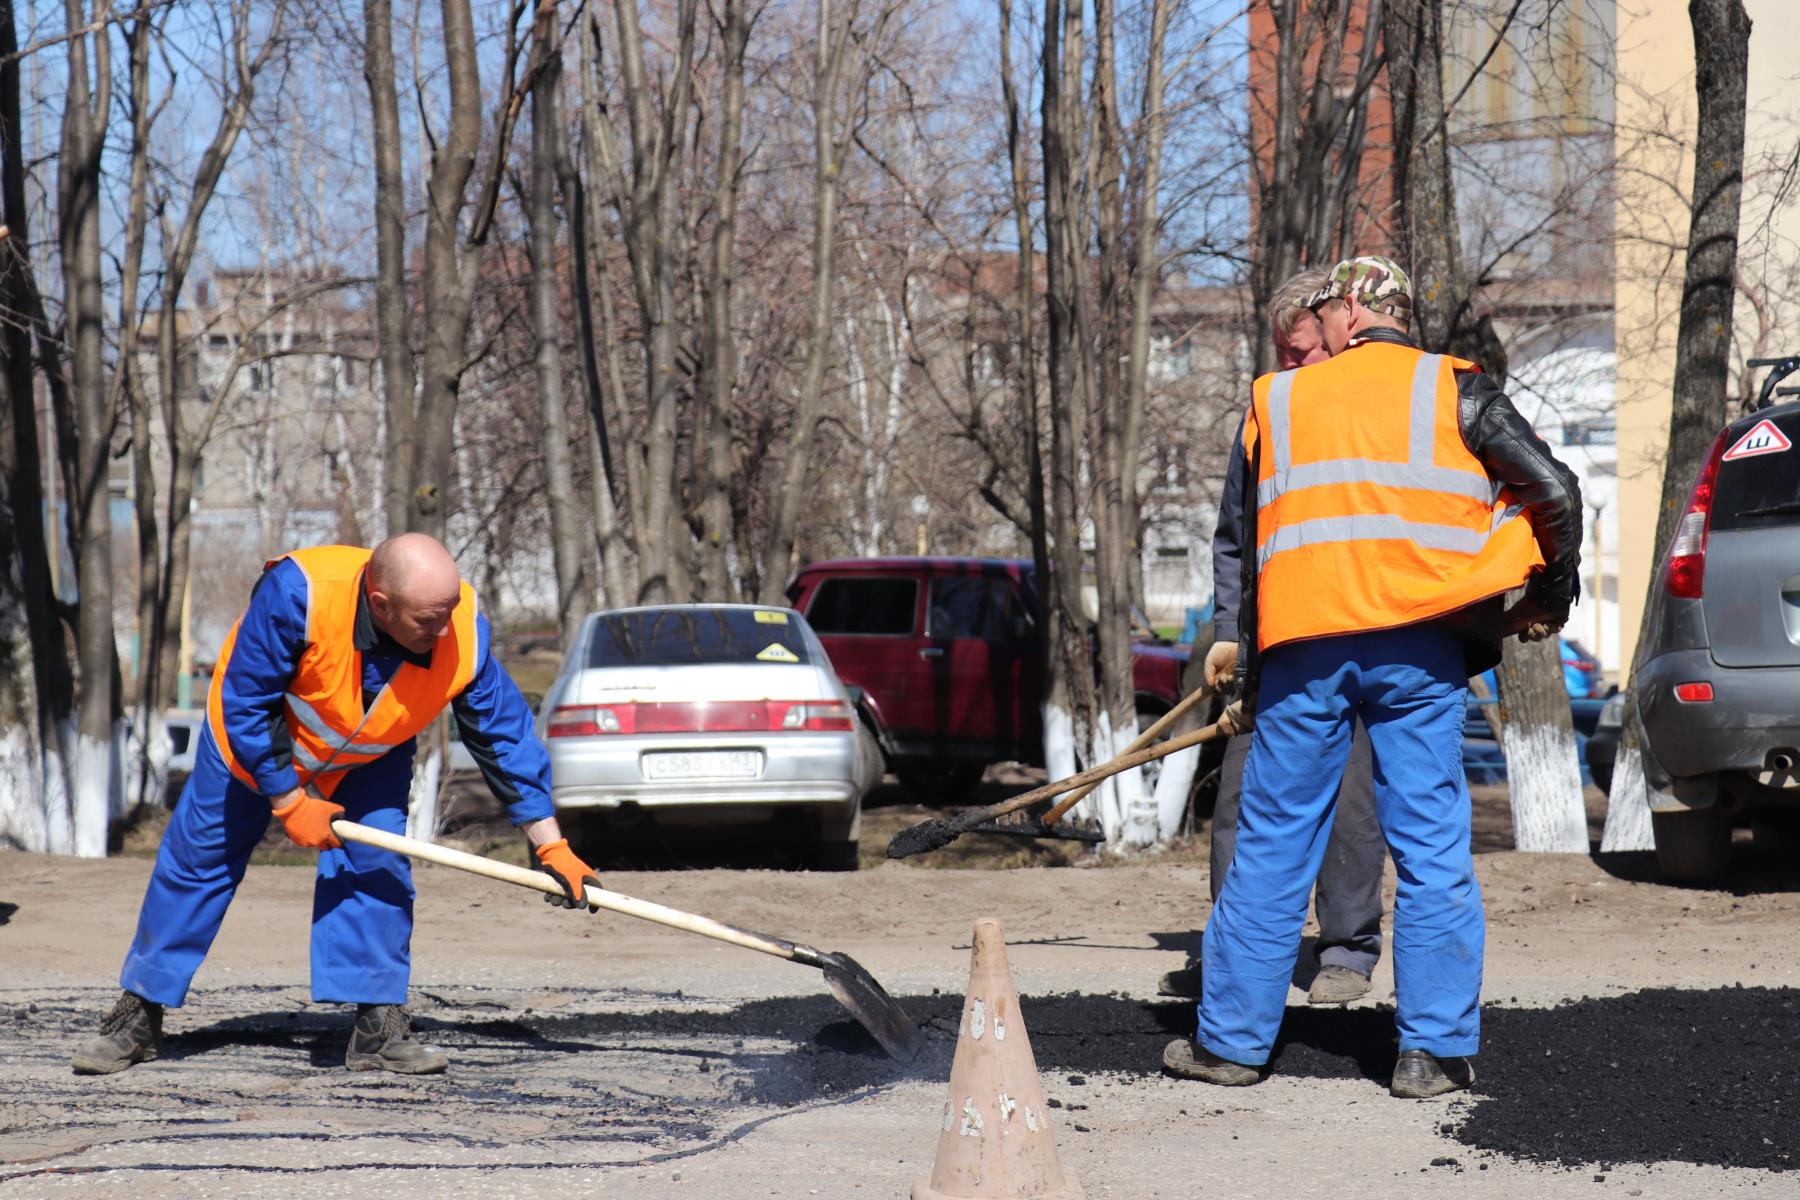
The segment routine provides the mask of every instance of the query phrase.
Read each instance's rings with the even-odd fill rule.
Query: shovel
[[[590,885],[585,890],[585,901],[600,908],[704,936],[820,969],[832,994],[871,1035],[888,1055],[902,1062],[912,1062],[924,1042],[917,1027],[868,971],[846,955],[814,948]],[[548,874],[340,819],[332,822],[332,830],[341,840],[361,843],[547,893],[563,894],[563,888]]]
[[[1113,775],[1223,736],[1233,736],[1248,727],[1235,703],[1213,724],[1155,745],[1125,752],[1104,763],[982,809],[971,810],[950,819],[934,818],[899,831],[886,848],[889,859],[899,859],[942,848],[977,826],[1067,792],[1088,788]],[[1134,747],[1149,741],[1178,716],[1186,701],[1133,742]],[[1073,804],[1064,804],[1045,816],[1046,822],[1059,817]]]

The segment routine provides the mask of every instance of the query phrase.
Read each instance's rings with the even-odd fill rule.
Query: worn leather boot
[[[347,1051],[345,1065],[351,1071],[380,1069],[402,1074],[432,1074],[445,1072],[449,1058],[440,1048],[417,1041],[412,1035],[409,1012],[402,1005],[358,1005],[358,1013]]]
[[[1202,1081],[1222,1086],[1246,1086],[1257,1083],[1261,1077],[1260,1069],[1220,1058],[1190,1039],[1178,1039],[1167,1044],[1162,1060],[1163,1071],[1173,1076]]]
[[[1371,978],[1345,966],[1333,964],[1323,966],[1313,980],[1308,993],[1308,1003],[1315,1006],[1327,1006],[1348,1004],[1367,994],[1371,989]]]
[[[163,1012],[163,1007],[127,991],[123,992],[111,1011],[101,1022],[99,1033],[85,1044],[71,1059],[75,1074],[91,1075],[116,1073],[140,1062],[156,1060],[159,1052]]]
[[[1422,1050],[1409,1050],[1401,1053],[1390,1084],[1390,1093],[1398,1098],[1427,1099],[1470,1087],[1475,1077],[1471,1063],[1464,1057],[1438,1057]]]

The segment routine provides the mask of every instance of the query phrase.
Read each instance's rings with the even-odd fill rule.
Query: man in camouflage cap
[[[1519,583],[1545,618],[1520,630],[1521,638],[1546,638],[1563,624],[1577,591],[1583,511],[1575,476],[1554,457],[1496,384],[1472,362],[1422,351],[1410,338],[1411,282],[1389,259],[1367,256],[1340,261],[1311,298],[1330,358],[1258,378],[1241,442],[1245,528],[1238,624],[1244,647],[1235,669],[1255,730],[1244,769],[1236,850],[1206,927],[1196,1036],[1165,1047],[1165,1072],[1217,1085],[1244,1086],[1260,1081],[1277,1039],[1313,884],[1323,862],[1356,718],[1369,731],[1378,819],[1398,874],[1392,942],[1400,1056],[1389,1085],[1393,1096],[1420,1100],[1470,1087],[1474,1079],[1485,928],[1470,849],[1471,826],[1461,748],[1468,679],[1496,663],[1509,625],[1502,597]]]
[[[1410,321],[1412,307],[1411,286],[1409,276],[1391,258],[1369,255],[1342,260],[1331,270],[1324,285],[1311,296],[1306,305],[1324,321],[1325,311],[1335,310],[1346,319],[1348,331],[1336,347],[1329,347],[1332,353],[1340,352],[1356,330],[1367,326],[1367,322],[1352,319],[1358,309],[1392,319],[1404,331]],[[1340,304],[1327,304],[1332,301],[1344,301]]]

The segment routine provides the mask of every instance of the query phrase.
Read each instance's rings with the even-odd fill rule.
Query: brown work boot
[[[1439,1057],[1422,1050],[1408,1050],[1401,1053],[1390,1084],[1390,1094],[1399,1098],[1426,1099],[1471,1087],[1475,1077],[1471,1062],[1465,1057]]]
[[[1182,1078],[1202,1081],[1222,1086],[1246,1086],[1257,1083],[1261,1077],[1260,1069],[1220,1058],[1190,1039],[1177,1039],[1166,1045],[1161,1064],[1165,1073]]]
[[[418,1041],[412,1036],[409,1013],[403,1005],[358,1005],[358,1014],[346,1054],[345,1067],[351,1071],[380,1069],[402,1074],[433,1074],[445,1072],[449,1059],[441,1049]]]
[[[1371,988],[1371,978],[1348,967],[1336,964],[1323,966],[1313,980],[1308,993],[1308,1003],[1317,1006],[1343,1005],[1355,1001],[1368,993]]]
[[[87,1075],[108,1074],[121,1071],[139,1062],[156,1060],[159,1053],[163,1007],[127,991],[122,993],[109,1014],[102,1020],[99,1033],[76,1052],[72,1059],[73,1073]]]

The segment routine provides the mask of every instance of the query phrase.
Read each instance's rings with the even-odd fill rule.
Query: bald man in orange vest
[[[563,838],[551,805],[549,763],[527,704],[491,651],[491,630],[445,546],[427,535],[409,532],[369,549],[335,545],[295,551],[267,562],[247,610],[220,648],[192,773],[164,835],[121,980],[123,994],[96,1034],[72,1059],[77,1074],[108,1074],[157,1057],[164,1009],[181,1005],[272,815],[295,844],[319,851],[311,942],[312,999],[358,1006],[345,1066],[413,1074],[442,1073],[448,1056],[413,1037],[405,1003],[409,987],[413,892],[408,858],[390,851],[338,841],[330,825],[339,816],[392,832],[404,832],[415,738],[450,707],[463,741],[562,893],[546,897],[567,907],[584,907],[584,887],[599,880]]]
[[[1561,627],[1576,596],[1582,509],[1576,480],[1475,363],[1421,351],[1408,335],[1411,284],[1397,263],[1361,256],[1339,263],[1307,305],[1318,314],[1331,359],[1258,378],[1243,438],[1251,529],[1245,539],[1242,633],[1261,659],[1253,693],[1254,731],[1243,780],[1235,855],[1206,929],[1197,1037],[1169,1043],[1162,1062],[1168,1073],[1230,1087],[1257,1083],[1275,1045],[1313,881],[1318,874],[1355,719],[1367,728],[1373,758],[1377,816],[1398,874],[1392,940],[1400,1055],[1389,1088],[1397,1098],[1427,1098],[1470,1086],[1477,1047],[1485,924],[1470,851],[1470,802],[1460,755],[1468,678],[1498,661],[1505,593],[1524,584],[1535,617],[1519,634],[1542,639]],[[1244,654],[1239,675],[1252,682]]]

